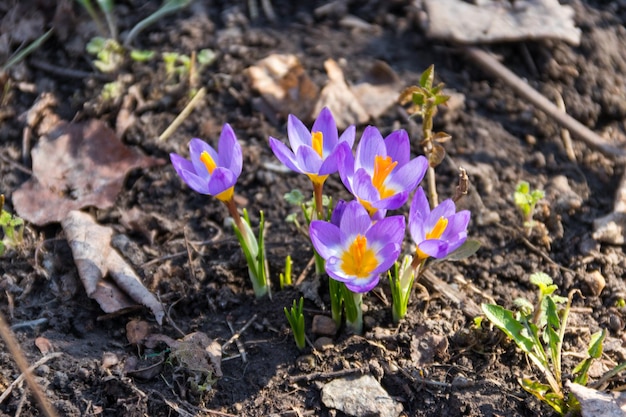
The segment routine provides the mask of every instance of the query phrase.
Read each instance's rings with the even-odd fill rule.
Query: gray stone
[[[338,410],[350,416],[359,417],[398,417],[403,410],[402,404],[393,399],[371,375],[364,375],[356,377],[348,377],[336,379],[326,384],[322,389],[322,401],[325,406],[331,408]]]

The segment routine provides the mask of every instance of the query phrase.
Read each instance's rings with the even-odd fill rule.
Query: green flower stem
[[[233,198],[224,202],[228,209],[234,221],[234,229],[247,262],[249,275],[256,297],[261,298],[267,295],[271,296],[268,279],[268,269],[265,256],[264,237],[264,216],[262,210],[260,213],[259,236],[257,241],[251,229],[247,212],[244,208],[244,220],[239,214]]]
[[[331,302],[331,311],[332,317],[338,328],[341,324],[342,318],[343,287],[345,287],[344,284],[329,277],[329,290]]]
[[[347,289],[343,283],[342,285],[344,294],[344,298],[346,317],[346,326],[353,331],[354,334],[362,334],[363,328],[362,305],[362,293],[355,293]]]
[[[400,266],[397,262],[394,266],[393,271],[388,272],[388,275],[390,282],[392,297],[392,311],[393,321],[396,325],[403,319],[407,312],[408,304],[415,276],[415,272],[410,266],[411,256],[406,256]]]

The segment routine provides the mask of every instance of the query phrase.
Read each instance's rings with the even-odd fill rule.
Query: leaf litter
[[[13,193],[13,204],[19,216],[32,223],[39,226],[61,221],[68,212],[86,207],[108,208],[113,206],[122,187],[127,174],[135,168],[146,168],[164,164],[163,160],[146,156],[134,149],[125,146],[110,128],[103,122],[95,119],[80,123],[61,122],[40,138],[32,151],[33,177]]]

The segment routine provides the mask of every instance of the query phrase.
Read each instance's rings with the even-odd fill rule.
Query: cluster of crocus
[[[310,131],[293,115],[289,115],[288,134],[292,150],[276,139],[270,137],[270,145],[278,159],[293,171],[306,174],[313,181],[315,201],[321,201],[321,186],[330,174],[338,172],[343,184],[355,198],[354,202],[338,204],[330,221],[326,222],[318,207],[318,220],[311,222],[309,229],[310,238],[317,254],[325,260],[325,269],[331,279],[331,297],[333,317],[337,318],[335,308],[343,303],[346,309],[346,322],[356,333],[362,329],[361,296],[378,284],[381,275],[395,263],[400,255],[405,229],[404,216],[386,217],[387,211],[401,208],[422,180],[428,168],[428,160],[422,156],[410,158],[410,142],[407,132],[403,130],[394,131],[384,138],[376,127],[370,126],[365,129],[354,155],[352,149],[354,130],[352,126],[338,139],[335,122],[329,110],[324,109]],[[469,211],[456,212],[453,200],[447,200],[431,211],[421,186],[414,197],[409,218],[409,229],[417,249],[412,261],[404,260],[401,279],[392,280],[394,299],[394,321],[405,315],[408,295],[414,278],[428,257],[441,258],[460,247],[466,239]],[[336,282],[343,286],[337,289]],[[398,305],[403,305],[404,314]]]
[[[195,138],[191,140],[189,145],[190,161],[175,153],[169,154],[173,166],[180,177],[190,188],[199,193],[213,196],[224,203],[234,221],[235,231],[247,261],[250,278],[257,297],[262,297],[268,293],[269,289],[263,244],[263,220],[261,220],[258,240],[251,230],[249,218],[245,215],[243,220],[239,214],[234,198],[234,187],[242,171],[242,152],[241,147],[233,130],[229,124],[225,124],[220,135],[217,151],[208,144],[200,139]]]
[[[470,215],[468,211],[457,212],[454,201],[446,200],[431,210],[423,189],[418,187],[428,168],[428,161],[422,156],[410,158],[410,139],[404,130],[396,130],[384,138],[376,127],[370,126],[365,129],[354,155],[352,149],[355,139],[355,126],[350,126],[340,135],[330,110],[324,108],[310,130],[295,116],[289,115],[287,131],[291,149],[277,139],[270,137],[269,142],[276,157],[293,171],[307,175],[312,182],[316,217],[309,225],[309,234],[317,256],[329,277],[333,317],[341,321],[341,306],[345,308],[346,322],[357,334],[362,330],[361,296],[379,284],[380,276],[396,264],[395,277],[391,278],[395,320],[399,320],[405,313],[411,286],[429,258],[444,258],[465,243]],[[236,232],[247,260],[251,278],[257,297],[265,295],[269,291],[264,254],[262,214],[258,240],[253,234],[245,210],[243,221],[239,214],[234,199],[234,187],[242,170],[242,152],[234,132],[226,123],[220,137],[217,151],[201,139],[192,139],[189,146],[190,161],[177,154],[170,154],[172,163],[180,177],[196,192],[214,196],[225,204],[234,220]],[[328,221],[322,205],[323,186],[328,177],[336,172],[355,199],[347,204],[340,200]],[[409,212],[408,229],[417,249],[413,257],[406,257],[399,268],[396,262],[401,253],[406,227],[405,216],[387,216],[387,211],[401,208],[417,186]]]

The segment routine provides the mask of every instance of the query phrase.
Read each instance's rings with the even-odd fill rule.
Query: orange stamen
[[[200,161],[203,162],[207,169],[210,175],[211,174],[212,174],[217,165],[213,159],[208,152],[204,151],[203,151],[200,156]]]
[[[312,135],[312,148],[317,152],[320,157],[323,157],[323,136],[322,132],[313,132]]]
[[[448,219],[442,216],[439,219],[431,231],[426,234],[426,239],[439,239],[444,232],[448,224]]]
[[[350,276],[354,276],[358,278],[368,278],[373,270],[378,266],[378,261],[373,250],[367,247],[367,238],[359,234],[350,246],[347,251],[344,252],[341,258],[342,263],[341,267],[345,274]]]
[[[391,173],[398,163],[397,161],[393,161],[390,156],[386,156],[376,155],[374,163],[374,173],[372,177],[372,184],[379,192],[380,198],[383,199],[391,196],[395,194],[395,190],[385,187],[384,182]]]

